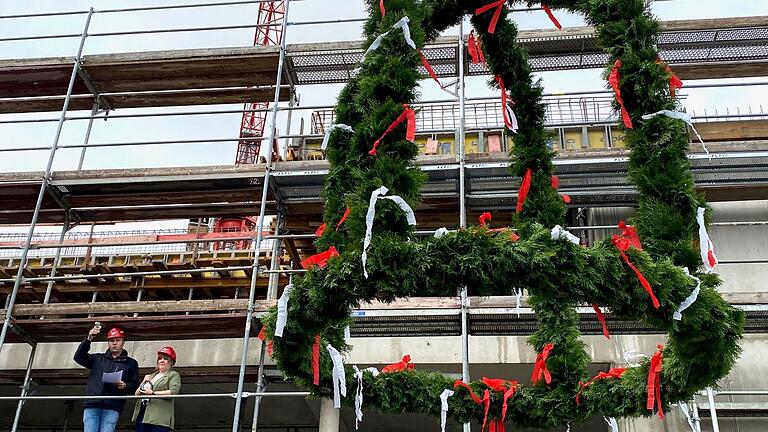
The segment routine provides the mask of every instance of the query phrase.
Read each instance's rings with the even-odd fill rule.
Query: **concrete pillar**
[[[320,408],[319,432],[340,432],[340,409],[334,408],[332,399],[322,398]]]

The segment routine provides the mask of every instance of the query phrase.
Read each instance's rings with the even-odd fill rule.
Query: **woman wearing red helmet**
[[[145,376],[143,381],[136,391],[135,395],[153,395],[158,396],[179,394],[181,386],[180,374],[173,369],[177,357],[175,351],[172,347],[168,346],[160,349],[157,353],[157,359],[156,368],[154,372]],[[164,432],[172,430],[174,425],[175,398],[147,398],[139,401],[135,407],[132,420],[135,424],[137,432]]]

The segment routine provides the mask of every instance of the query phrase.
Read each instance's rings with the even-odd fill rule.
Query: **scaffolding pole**
[[[459,179],[460,227],[465,229],[467,225],[466,196],[465,147],[466,132],[465,125],[466,108],[464,58],[464,18],[462,18],[459,27],[458,49],[459,71],[458,85],[459,87],[459,110],[460,114],[459,123]],[[462,361],[462,380],[466,383],[470,383],[469,362],[469,337],[468,294],[466,286],[462,286],[460,290],[461,312],[461,328],[462,332],[461,337]],[[470,423],[464,423],[463,428],[464,432],[471,432],[471,427]]]
[[[21,398],[28,396],[29,390],[29,386],[31,379],[31,372],[37,348],[37,344],[36,343],[32,345],[27,364],[24,380],[21,389]],[[15,415],[11,430],[11,432],[15,432],[17,431],[21,415],[25,401],[24,399],[19,399],[17,406]]]
[[[13,308],[17,297],[23,276],[23,270],[26,265],[27,259],[38,218],[41,212],[42,203],[47,190],[53,164],[66,115],[68,110],[81,60],[82,54],[86,39],[88,35],[88,30],[94,10],[90,7],[81,36],[76,56],[74,60],[66,95],[54,138],[52,147],[50,151],[29,229],[28,233],[19,263],[19,269],[14,280],[14,285],[11,293],[9,299],[5,317],[0,335],[0,354],[3,348],[12,317]]]
[[[53,278],[56,274],[57,270],[61,263],[62,248],[57,248],[52,264],[52,267],[49,276]],[[63,226],[59,238],[59,244],[62,244],[66,235],[70,228],[69,228],[71,212],[67,211],[64,216]],[[43,304],[48,304],[52,293],[54,283],[53,281],[49,281],[46,288]],[[43,315],[40,319],[44,319]]]
[[[77,172],[82,170],[86,154],[89,142],[93,124],[99,109],[99,95],[94,93],[94,102],[89,120],[87,125],[83,143],[77,167]]]
[[[720,432],[716,409],[714,396],[714,392],[711,387],[706,388],[706,393],[708,400],[710,412],[712,427],[712,432]]]
[[[256,387],[256,391],[260,393],[265,390],[264,374],[266,355],[266,341],[262,341],[260,349],[259,363]],[[269,277],[267,293],[267,299],[272,300],[277,298],[279,275],[273,272]],[[254,409],[251,428],[252,432],[258,431],[258,422],[262,397],[256,396],[254,399]],[[277,254],[280,249],[281,240],[273,240],[272,257],[270,267],[270,271],[276,271],[278,266]],[[275,235],[279,235],[280,227],[284,217],[282,213],[278,213],[275,226]]]
[[[262,195],[257,226],[257,234],[254,246],[255,251],[254,258],[254,270],[251,278],[247,313],[244,333],[240,367],[237,386],[237,393],[233,415],[232,432],[238,432],[240,428],[240,415],[242,408],[242,397],[248,355],[249,341],[253,319],[256,284],[259,273],[258,268],[259,253],[263,236],[262,232],[264,224],[270,177],[273,165],[273,144],[276,131],[278,108],[283,71],[285,64],[287,40],[286,32],[289,14],[290,0],[285,0],[285,10],[282,25],[282,32],[283,36],[281,41],[273,107],[271,115],[269,144],[267,148],[268,155],[265,167],[264,182],[262,189]]]

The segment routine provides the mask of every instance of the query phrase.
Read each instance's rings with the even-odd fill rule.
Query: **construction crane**
[[[258,160],[263,136],[265,129],[269,102],[253,102],[244,104],[244,112],[242,116],[238,143],[235,164],[255,164]],[[253,46],[281,45],[283,36],[282,22],[285,18],[285,6],[286,0],[260,2]],[[255,219],[248,217],[240,217],[236,218],[220,218],[215,220],[214,227],[214,232],[241,231],[252,231],[255,227]],[[250,241],[240,241],[238,242],[223,242],[214,244],[214,249],[247,249],[250,245]],[[272,146],[275,146],[275,139]]]

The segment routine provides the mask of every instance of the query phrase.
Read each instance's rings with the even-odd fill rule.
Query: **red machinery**
[[[241,124],[235,164],[254,164],[258,161],[262,140],[265,129],[267,115],[270,102],[253,102],[245,104]],[[267,45],[281,45],[283,36],[282,22],[285,18],[285,0],[278,0],[259,3],[257,22],[258,26],[255,33],[254,46]],[[254,218],[249,217],[245,218],[221,218],[216,220],[214,226],[214,232],[228,232],[239,230],[247,232],[252,231],[256,228],[256,222]],[[250,247],[250,241],[215,243],[214,248],[218,250],[223,249],[246,249]],[[255,112],[246,112],[254,109]]]

